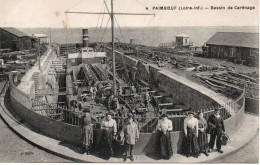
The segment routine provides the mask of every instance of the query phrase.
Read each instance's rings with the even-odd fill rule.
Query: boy
[[[125,162],[129,156],[130,154],[130,160],[133,161],[134,161],[133,155],[132,150],[133,152],[133,148],[136,143],[138,138],[139,138],[139,133],[138,128],[136,124],[136,123],[133,122],[133,116],[134,115],[130,114],[128,116],[128,122],[126,126],[125,126],[123,130],[124,130],[125,134],[125,146],[126,150],[125,154],[124,161]]]

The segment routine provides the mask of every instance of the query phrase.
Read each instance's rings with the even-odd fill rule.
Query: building
[[[135,39],[130,39],[130,44],[133,45],[135,44]]]
[[[167,43],[161,43],[160,42],[159,47],[166,48],[174,48],[176,44],[174,43],[176,42],[169,42]]]
[[[68,63],[72,66],[76,66],[82,64],[100,63],[105,57],[106,59],[106,52],[95,52],[93,48],[87,47],[83,47],[85,48],[82,48],[80,53],[69,53],[67,56]]]
[[[45,34],[33,34],[32,36],[38,39],[40,39],[40,43],[42,44],[43,43],[49,43],[49,39],[47,35]]]
[[[217,32],[205,43],[207,47],[204,47],[205,52],[206,50],[207,57],[219,58],[223,59],[227,59],[233,62],[252,66],[256,66],[258,65],[259,53],[259,33],[255,33],[235,32]]]
[[[184,34],[180,34],[174,37],[176,37],[176,44],[177,48],[179,46],[183,47],[181,46],[190,46],[190,40],[188,35]]]
[[[8,49],[8,48],[12,50],[13,51],[27,50],[31,49],[32,45],[32,41],[30,36],[19,30],[11,27],[1,27],[0,30],[0,49]]]

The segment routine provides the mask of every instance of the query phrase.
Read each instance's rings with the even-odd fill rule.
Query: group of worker
[[[220,153],[224,153],[221,149],[221,138],[225,131],[225,129],[222,116],[220,116],[220,110],[216,109],[213,115],[209,117],[208,121],[203,117],[203,113],[199,112],[198,115],[198,119],[194,117],[194,113],[190,111],[184,121],[184,131],[183,148],[184,152],[188,157],[193,156],[197,158],[202,152],[207,156],[209,156],[209,152],[212,152],[216,140],[217,151]],[[114,155],[115,151],[120,151],[123,156],[123,161],[126,161],[128,157],[129,159],[134,162],[133,149],[139,137],[139,130],[137,125],[134,121],[134,115],[128,112],[127,121],[120,129],[118,129],[117,122],[112,118],[113,114],[107,113],[105,120],[102,121],[100,129],[97,130],[95,142],[95,147],[97,154],[106,159],[110,159],[110,157]],[[157,152],[159,157],[165,159],[170,159],[173,154],[171,138],[170,132],[174,130],[173,129],[172,121],[168,119],[166,114],[163,114],[157,124],[156,129],[158,135],[157,142]],[[83,126],[83,145],[87,154],[89,154],[90,148],[93,144],[93,120],[98,120],[90,114],[90,110],[84,107]],[[207,134],[210,134],[210,141],[208,142]],[[118,144],[115,147],[115,141]]]
[[[222,136],[226,136],[225,133],[225,129],[224,125],[223,118],[220,114],[220,109],[215,109],[214,114],[209,117],[208,120],[205,119],[202,112],[198,112],[198,119],[193,115],[195,115],[193,111],[188,112],[188,116],[184,120],[184,136],[182,146],[182,150],[184,154],[188,157],[192,156],[198,158],[202,152],[207,156],[209,156],[209,153],[212,152],[216,141],[216,145],[218,153],[223,153],[223,150],[221,150],[222,140]],[[161,120],[159,120],[156,129],[159,134],[158,143],[158,150],[157,152],[159,157],[166,159],[170,159],[173,156],[171,137],[170,133],[173,129],[172,125],[172,121],[168,119],[166,114],[163,114]],[[208,134],[210,134],[210,140],[208,143]]]
[[[116,121],[112,118],[113,114],[107,113],[106,115],[106,119],[102,121],[101,126],[99,130],[97,130],[96,140],[94,149],[98,152],[96,153],[105,159],[109,159],[109,158],[114,155],[114,146],[114,141],[118,143],[120,145],[124,155],[124,161],[126,161],[128,157],[132,161],[134,161],[133,152],[133,148],[136,143],[138,138],[139,138],[139,132],[137,124],[133,121],[133,116],[130,112],[128,115],[127,122],[119,131],[118,129]],[[86,108],[82,110],[85,114],[83,117],[83,121],[82,126],[83,124],[83,144],[86,154],[90,154],[91,146],[93,146],[93,126],[92,122],[93,120],[97,120],[94,116],[90,114],[90,110]]]

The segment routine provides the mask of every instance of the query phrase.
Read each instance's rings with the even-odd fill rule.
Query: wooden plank
[[[172,103],[160,103],[162,104],[158,104],[158,106],[169,106],[174,104]]]
[[[159,110],[159,112],[165,111],[166,112],[179,112],[183,110],[181,109],[161,109],[163,110]]]

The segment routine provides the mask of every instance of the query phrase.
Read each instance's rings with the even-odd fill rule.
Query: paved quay
[[[20,137],[18,136],[11,130],[8,127],[3,121],[4,120],[0,119],[0,131],[1,129],[0,138],[0,163],[14,162],[14,163],[18,162],[31,163],[41,162],[45,163],[49,162],[58,163],[64,162],[63,163],[71,162],[70,160],[64,159],[55,155],[49,153],[43,150],[38,148],[24,140]]]
[[[124,161],[120,158],[111,157],[108,161],[95,156],[91,155],[81,154],[71,147],[69,147],[62,145],[61,141],[56,140],[43,135],[37,133],[31,130],[23,124],[18,121],[6,108],[4,104],[4,100],[5,99],[1,98],[1,104],[0,111],[1,117],[10,128],[17,134],[36,146],[46,151],[59,156],[78,162],[98,162],[121,163]],[[203,153],[198,159],[192,157],[188,158],[182,155],[176,154],[169,160],[156,160],[151,158],[144,155],[134,155],[135,161],[133,162],[140,163],[150,162],[157,163],[191,163],[212,162],[216,162],[220,160],[224,159],[237,152],[243,147],[247,145],[258,133],[258,116],[247,114],[245,114],[243,123],[236,133],[230,135],[231,143],[223,147],[224,155],[217,152],[210,153],[210,157],[206,157]],[[126,161],[130,163],[130,160]]]
[[[217,161],[211,163],[259,163],[259,134],[257,134],[252,140],[250,143],[240,150],[234,154]]]

